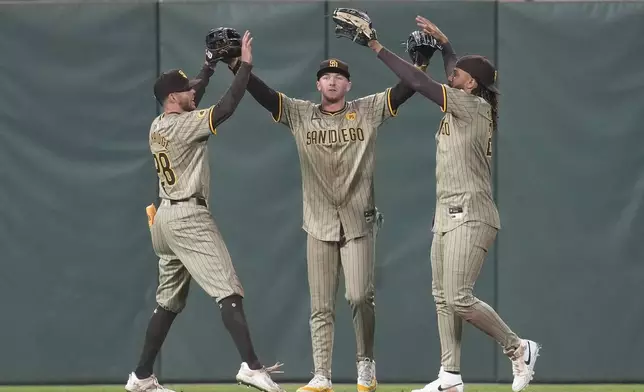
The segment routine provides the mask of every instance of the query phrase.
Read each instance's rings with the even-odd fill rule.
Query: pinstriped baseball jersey
[[[441,109],[445,113],[435,137],[437,145],[436,158],[436,205],[433,232],[444,232],[449,231],[468,221],[480,221],[500,229],[500,221],[497,208],[493,200],[492,189],[491,151],[493,126],[491,106],[480,97],[443,85],[444,105]]]
[[[159,180],[159,196],[164,199],[176,200],[199,196],[208,199],[210,186],[210,170],[208,162],[207,142],[210,135],[216,134],[216,130],[211,122],[210,112],[214,110],[214,106],[208,108],[179,114],[175,113],[162,114],[153,121],[150,128],[149,143]]]
[[[375,219],[375,203],[373,182],[375,146],[378,127],[389,118],[397,114],[391,107],[390,96],[390,88],[384,91],[347,102],[341,112],[329,113],[321,110],[319,105],[309,101],[290,98],[280,92],[280,115],[274,120],[288,126],[293,133],[297,147],[301,165],[303,196],[303,229],[317,239],[325,241],[339,241],[341,224],[347,240],[366,235],[373,226]]]

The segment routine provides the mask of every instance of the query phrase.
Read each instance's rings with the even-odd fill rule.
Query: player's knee
[[[432,294],[434,301],[436,305],[445,305],[446,303],[446,301],[445,296],[443,292],[438,290],[432,290]]]
[[[348,291],[345,296],[346,299],[350,306],[353,307],[368,305],[372,305],[374,301],[374,295],[370,292]]]
[[[178,314],[182,312],[186,305],[185,301],[157,301],[157,303],[158,309],[162,309],[169,312],[176,314]]]
[[[446,306],[456,314],[461,316],[465,316],[471,312],[472,307],[476,304],[477,300],[474,296],[470,295],[465,296],[459,296],[451,298],[446,298]]]
[[[156,297],[156,301],[159,306],[169,311],[177,314],[183,311],[186,305],[189,289],[189,284],[190,280],[184,277],[182,282],[178,286],[162,284],[157,288]]]
[[[334,301],[330,299],[324,299],[316,297],[311,298],[311,317],[322,317],[323,315],[332,314],[334,311]]]

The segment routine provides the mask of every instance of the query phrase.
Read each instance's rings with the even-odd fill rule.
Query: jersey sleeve
[[[397,110],[394,110],[391,103],[391,88],[387,88],[385,91],[360,98],[355,101],[356,104],[360,111],[369,118],[374,127],[376,127],[380,125],[388,119],[397,115]]]
[[[442,85],[444,102],[443,106],[441,110],[446,113],[450,113],[457,118],[464,121],[471,121],[474,114],[478,112],[479,101],[476,96],[459,89],[452,88],[444,84]]]
[[[291,98],[280,92],[278,92],[279,100],[279,108],[278,112],[279,114],[276,119],[273,115],[273,120],[286,126],[292,129],[298,126],[307,111],[314,105],[309,101]]]
[[[202,140],[209,137],[211,135],[216,135],[216,129],[214,126],[215,107],[214,105],[204,109],[197,109],[193,111],[184,113],[182,117],[183,122],[180,127],[182,137],[188,142],[192,142]]]

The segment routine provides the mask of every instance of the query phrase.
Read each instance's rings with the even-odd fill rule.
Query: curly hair
[[[486,101],[491,105],[492,118],[493,126],[493,130],[495,133],[497,129],[498,111],[498,96],[493,92],[489,90],[479,83],[477,87],[471,93],[482,98]]]

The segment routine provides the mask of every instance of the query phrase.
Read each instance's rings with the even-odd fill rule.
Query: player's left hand
[[[443,45],[447,43],[448,39],[446,35],[433,23],[427,19],[419,15],[416,18],[417,25],[426,33],[430,35],[436,39],[439,43]]]
[[[365,12],[351,8],[335,8],[332,18],[336,25],[335,31],[336,37],[340,38],[342,37],[347,38],[363,46],[368,46],[369,42],[377,39],[377,35],[376,30],[372,27],[372,23],[369,16]]]

